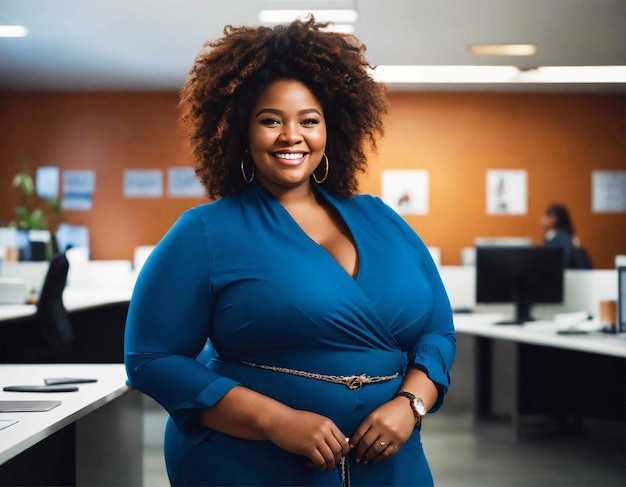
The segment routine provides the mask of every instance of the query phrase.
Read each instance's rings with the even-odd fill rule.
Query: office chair
[[[567,268],[576,269],[592,269],[593,265],[590,257],[588,253],[585,248],[579,247],[574,247],[570,253],[569,260],[567,264]]]
[[[31,348],[31,354],[33,359],[53,359],[62,357],[69,351],[74,339],[74,335],[62,297],[66,282],[69,269],[69,263],[64,253],[57,253],[52,258],[44,280],[37,305],[36,316],[36,324],[42,340],[41,345]]]

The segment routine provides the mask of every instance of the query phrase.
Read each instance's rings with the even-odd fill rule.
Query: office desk
[[[130,286],[97,289],[91,288],[84,289],[68,287],[64,292],[63,298],[75,336],[72,355],[63,361],[78,363],[123,363],[123,338],[126,315],[132,291]],[[36,309],[35,305],[1,305],[0,310],[0,363],[22,363],[27,355],[24,351],[36,341],[39,334],[35,317]]]
[[[132,287],[123,287],[119,288],[88,289],[72,288],[66,288],[63,295],[64,304],[68,312],[78,311],[94,307],[129,301],[132,294]],[[25,304],[23,305],[0,305],[0,326],[5,321],[16,319],[33,317],[36,312],[36,306],[31,304]]]
[[[80,365],[60,364],[30,365],[0,365],[0,385],[42,383],[45,377],[66,376],[95,377],[99,382],[79,385],[79,391],[66,393],[20,393],[0,391],[0,399],[31,399],[62,400],[62,405],[46,412],[0,413],[0,419],[16,419],[20,422],[0,430],[0,485],[142,485],[142,403],[140,393],[128,388],[124,366],[120,364],[84,364]]]
[[[516,342],[598,354],[619,357],[626,359],[626,340],[611,334],[597,333],[582,335],[558,335],[556,331],[564,326],[550,321],[536,321],[520,325],[495,325],[494,323],[505,318],[503,314],[496,313],[490,314],[471,314],[458,314],[454,316],[456,330],[459,332],[487,338],[502,340],[508,340]]]
[[[477,422],[492,416],[492,383],[493,367],[492,347],[494,341],[506,341],[514,344],[514,353],[510,358],[513,365],[513,409],[511,413],[514,438],[519,438],[523,415],[546,415],[563,418],[596,417],[613,420],[624,421],[626,413],[626,340],[615,335],[598,333],[583,335],[557,335],[558,325],[552,322],[539,321],[523,325],[494,325],[504,316],[495,314],[455,315],[456,332],[474,337],[475,345],[475,412]]]

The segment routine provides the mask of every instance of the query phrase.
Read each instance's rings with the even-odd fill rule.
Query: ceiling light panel
[[[0,25],[0,37],[26,37],[28,34],[28,30],[26,27],[19,25]]]
[[[379,65],[373,70],[372,75],[375,80],[385,83],[498,83],[509,82],[519,74],[519,70],[513,66],[501,66],[441,65],[422,66],[396,65]]]
[[[385,83],[490,83],[528,83],[532,84],[553,83],[581,83],[585,84],[610,83],[626,84],[626,66],[548,66],[527,70],[521,70],[515,66],[455,65],[379,65],[371,73],[372,77],[377,81]]]
[[[524,82],[555,83],[626,83],[626,66],[547,66],[521,72],[520,75]]]
[[[259,13],[259,22],[267,24],[272,24],[287,23],[297,19],[304,19],[311,13],[318,22],[334,22],[339,24],[343,24],[356,22],[358,15],[357,10],[347,9],[303,10],[290,9],[288,10],[261,10]]]

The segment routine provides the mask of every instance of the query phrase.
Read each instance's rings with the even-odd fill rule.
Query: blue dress
[[[131,301],[126,328],[125,360],[130,384],[158,401],[171,414],[165,433],[165,458],[172,485],[341,486],[341,468],[326,472],[304,466],[307,458],[284,451],[269,441],[248,441],[207,429],[198,422],[198,410],[213,405],[234,386],[241,384],[295,408],[312,411],[330,418],[349,437],[366,415],[395,396],[403,377],[350,390],[347,386],[243,365],[245,361],[331,375],[391,375],[413,365],[425,371],[440,391],[434,410],[440,407],[449,384],[449,373],[455,353],[455,337],[449,300],[428,250],[406,222],[378,198],[365,195],[339,199],[318,188],[324,198],[335,208],[351,232],[358,254],[358,275],[353,279],[326,250],[308,237],[282,205],[255,181],[243,192],[186,211],[160,241],[141,270]],[[390,460],[364,464],[348,460],[351,486],[432,485],[432,477],[421,444],[419,427]],[[215,353],[202,353],[208,340]]]

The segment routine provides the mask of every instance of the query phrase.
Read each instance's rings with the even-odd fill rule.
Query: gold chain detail
[[[341,477],[341,481],[342,487],[351,487],[351,483],[349,465],[348,459],[344,456],[345,457],[341,457],[340,463]]]
[[[290,374],[302,377],[314,379],[344,385],[351,390],[356,391],[361,390],[362,385],[387,381],[394,379],[400,376],[398,372],[393,375],[370,377],[365,374],[346,376],[337,376],[320,374],[281,367],[258,364],[252,362],[242,361],[243,364],[250,366],[272,371]]]

